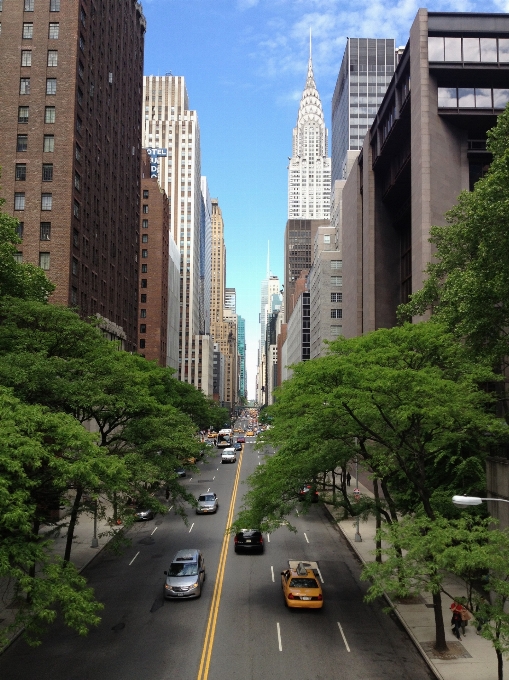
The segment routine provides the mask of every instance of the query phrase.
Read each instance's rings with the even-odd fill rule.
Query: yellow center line
[[[222,545],[216,581],[213,594],[207,625],[204,643],[201,657],[197,680],[207,680],[208,676],[215,635],[217,619],[222,589],[230,536],[228,531],[232,523],[243,455],[243,451],[241,451],[239,458],[226,525],[226,530]]]

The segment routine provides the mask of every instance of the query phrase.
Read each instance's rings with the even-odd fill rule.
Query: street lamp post
[[[93,531],[94,531],[92,540],[91,544],[91,548],[98,548],[97,527],[97,499],[96,497],[94,504],[94,518]]]
[[[362,542],[362,538],[360,532],[360,519],[358,514],[356,517],[356,531],[355,536],[354,538],[355,542]],[[356,487],[354,488],[358,489],[358,455],[356,455]]]
[[[495,498],[485,498],[462,495],[455,495],[452,499],[453,504],[460,508],[463,507],[480,505],[483,501],[504,502],[509,503],[509,500],[505,499]]]

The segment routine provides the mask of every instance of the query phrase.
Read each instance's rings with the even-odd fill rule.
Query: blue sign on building
[[[150,178],[158,178],[158,169],[159,165],[158,160],[159,157],[167,157],[167,148],[157,148],[149,147],[147,149],[147,153],[150,158]]]

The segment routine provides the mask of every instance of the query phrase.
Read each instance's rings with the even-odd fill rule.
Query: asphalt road
[[[283,527],[267,539],[264,555],[235,555],[232,538],[222,543],[239,463],[221,466],[219,453],[214,452],[210,460],[200,465],[200,474],[184,481],[196,495],[209,489],[217,493],[220,505],[218,514],[199,516],[190,511],[188,527],[172,512],[132,528],[132,544],[120,557],[102,551],[84,573],[104,607],[101,624],[83,639],[59,623],[53,625],[39,648],[33,649],[18,639],[0,658],[0,679],[5,680],[201,680],[269,680],[288,676],[293,680],[330,680],[334,678],[361,678],[365,680],[428,680],[433,677],[403,630],[382,611],[382,603],[367,605],[362,601],[367,585],[359,581],[360,567],[343,538],[319,505],[312,505],[308,514],[291,518],[298,531],[295,535]],[[293,611],[284,608],[279,575],[289,559],[318,560],[323,579],[324,603],[323,610]],[[207,577],[202,598],[190,601],[165,601],[162,596],[164,572],[177,549],[199,547],[205,555]],[[245,480],[263,458],[249,442],[244,447],[239,482]],[[245,487],[239,483],[235,509],[239,508]]]

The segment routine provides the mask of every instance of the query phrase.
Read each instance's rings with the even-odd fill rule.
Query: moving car
[[[250,430],[246,432],[246,436],[254,436],[254,432],[251,430]]]
[[[198,504],[196,508],[196,514],[208,514],[217,512],[218,506],[218,499],[215,493],[208,492],[199,495],[197,501],[198,499]]]
[[[234,546],[235,553],[244,552],[252,552],[254,551],[262,553],[264,550],[264,541],[261,531],[254,529],[243,529],[237,533],[234,538]]]
[[[300,488],[299,493],[299,500],[308,500],[311,496],[311,502],[318,502],[319,498],[318,492],[315,486],[311,484],[305,484]]]
[[[215,438],[217,437],[217,433],[213,431],[211,432],[209,432],[207,436],[209,437],[207,438]]]
[[[236,461],[236,452],[234,448],[226,448],[222,451],[221,456],[221,462],[222,464],[227,463],[235,463]]]
[[[299,562],[293,569],[292,566],[281,573],[281,582],[285,604],[288,608],[322,608],[323,604],[323,592],[313,570],[307,567],[303,562]]]
[[[242,435],[237,437],[237,443],[245,444],[245,437]]]
[[[234,450],[237,451],[242,451],[242,444],[238,442],[235,442],[233,445]]]
[[[201,596],[202,588],[206,577],[205,570],[205,563],[202,553],[197,549],[188,549],[178,551],[174,557],[168,570],[164,572],[166,579],[163,589],[164,598],[196,598]]]
[[[178,478],[181,478],[186,477],[186,470],[181,466],[179,466],[175,468],[175,473],[176,473]]]

